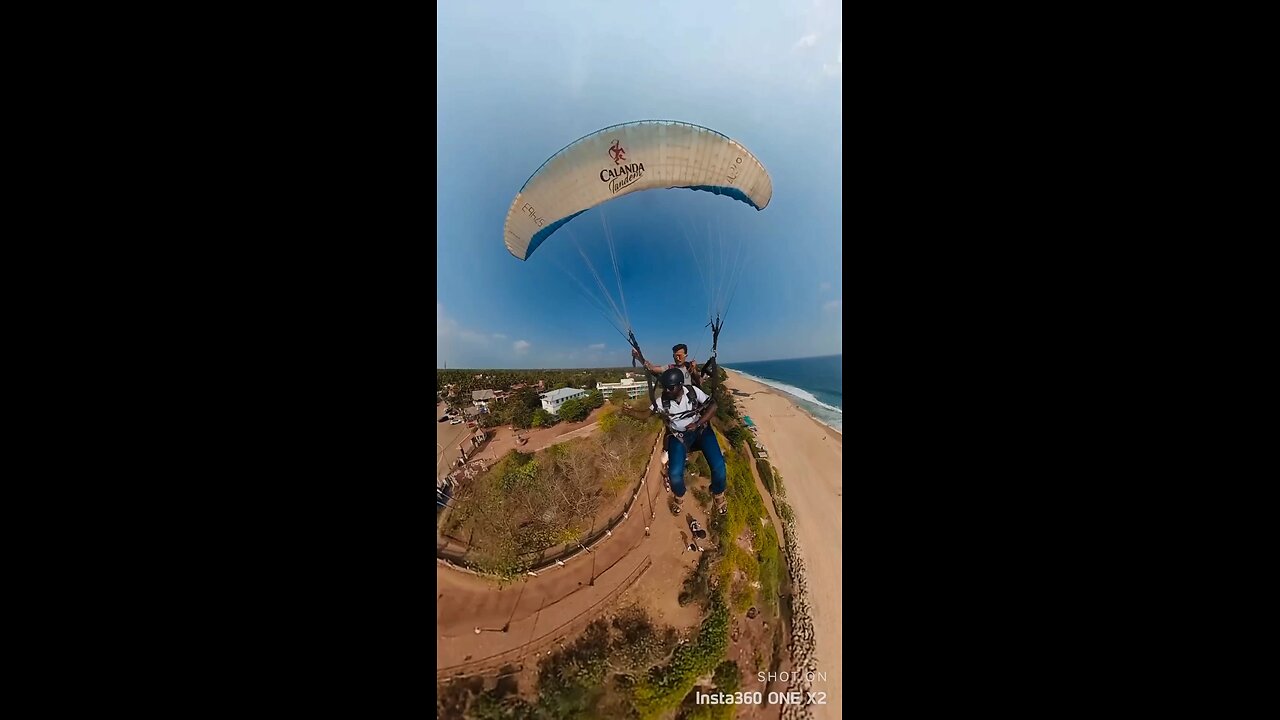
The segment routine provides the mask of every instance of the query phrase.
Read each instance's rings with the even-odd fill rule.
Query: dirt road
[[[537,645],[550,635],[559,637],[601,613],[601,606],[624,601],[630,596],[645,597],[657,620],[681,628],[695,626],[700,617],[697,605],[682,607],[675,601],[680,581],[697,562],[699,554],[682,549],[688,529],[686,515],[672,516],[665,506],[668,498],[659,475],[659,449],[652,450],[644,487],[629,515],[593,553],[580,555],[566,564],[498,591],[488,580],[437,564],[437,677],[477,672],[479,662],[492,657],[501,665],[515,656],[545,650]],[[619,596],[615,591],[630,580],[646,562],[651,564],[639,579]]]

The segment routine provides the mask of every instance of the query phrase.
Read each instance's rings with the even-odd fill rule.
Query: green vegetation
[[[594,389],[599,382],[617,382],[625,373],[635,371],[630,367],[616,368],[564,369],[536,369],[530,370],[508,369],[471,369],[437,369],[437,391],[441,391],[447,398],[450,391],[446,386],[452,385],[453,398],[465,398],[469,403],[471,391],[484,389],[501,390],[507,389],[516,384],[535,384],[540,380],[544,382],[544,392],[570,387],[584,389]]]
[[[611,404],[603,410],[598,417],[597,421],[602,431],[609,432],[616,424],[620,417],[619,407]]]
[[[786,494],[781,475],[778,471],[766,462],[763,467],[771,468],[774,487],[770,489],[775,498],[775,506],[780,517],[785,522],[794,522],[794,513],[791,507],[785,500]]]
[[[725,388],[723,383],[727,378],[725,371],[717,367],[717,377],[711,394],[717,405],[716,417],[724,427],[736,426],[738,414],[735,401],[731,393]],[[705,386],[711,383],[704,383]]]
[[[698,677],[712,670],[723,656],[728,643],[728,614],[722,607],[706,618],[697,639],[679,646],[674,628],[657,626],[643,610],[632,606],[623,610],[609,623],[597,619],[573,644],[551,655],[540,664],[537,713],[531,717],[546,718],[656,717],[675,707],[689,691]],[[736,666],[718,671],[718,678],[728,684],[736,670]]]
[[[636,717],[635,692],[644,685],[651,668],[680,653],[677,647],[678,636],[673,627],[657,625],[643,609],[633,606],[620,609],[610,622],[603,618],[592,622],[578,638],[566,646],[550,653],[538,665],[537,699],[531,703],[517,697],[514,681],[485,692],[482,678],[468,678],[440,684],[437,689],[437,716],[443,718],[519,718],[525,720],[587,720]],[[731,683],[732,669],[717,669],[719,679]]]
[[[727,660],[718,665],[713,676],[713,683],[718,690],[728,693],[736,692],[741,689],[741,672],[736,662]]]
[[[750,471],[749,460],[742,452],[735,450],[725,453],[728,478],[727,494],[729,510],[715,526],[719,547],[736,549],[725,554],[727,561],[717,570],[724,587],[731,587],[730,596],[735,610],[745,610],[750,604],[751,594],[741,586],[759,582],[759,601],[771,610],[777,610],[777,596],[780,540],[768,519],[768,514]],[[741,550],[733,541],[745,531],[750,532],[753,555]]]
[[[715,549],[704,553],[696,566],[684,580],[678,601],[682,606],[694,603],[706,604],[717,588],[723,589],[730,608],[737,613],[745,612],[751,605],[757,603],[772,612],[778,610],[778,591],[781,581],[785,580],[785,569],[782,563],[779,538],[768,518],[763,499],[757,490],[750,470],[749,461],[740,451],[725,452],[728,480],[727,494],[730,512],[710,523],[716,535]],[[737,541],[745,534],[750,540],[750,551]],[[691,490],[701,502],[705,492],[696,487]],[[717,435],[723,445],[725,437]]]
[[[696,602],[705,604],[711,597],[710,577],[714,554],[709,551],[700,555],[698,565],[684,580],[681,591],[678,597],[678,602],[682,607]]]
[[[750,433],[741,426],[733,426],[724,434],[733,448],[738,448]]]
[[[654,424],[618,413],[607,428],[589,437],[554,445],[534,455],[511,451],[482,475],[461,485],[454,496],[456,507],[450,519],[450,532],[471,540],[466,562],[476,570],[508,582],[534,567],[546,549],[584,539],[600,509],[639,477],[658,430]]]
[[[712,598],[710,613],[704,619],[696,640],[677,647],[670,664],[653,668],[635,686],[633,691],[634,705],[642,719],[656,718],[677,707],[693,687],[697,678],[713,670],[724,656],[729,640],[729,611],[721,597]]]
[[[761,585],[759,593],[765,607],[772,612],[777,612],[780,583],[786,580],[787,572],[785,566],[782,562],[780,548],[776,543],[764,542],[757,557],[760,568],[760,581]]]
[[[682,714],[678,716],[683,720],[731,720],[735,716],[736,708],[732,705],[696,705],[690,696],[686,696],[682,709]],[[731,694],[741,690],[741,672],[736,662],[725,660],[716,667],[713,678],[711,691],[716,691]]]
[[[768,491],[774,493],[774,479],[770,464],[767,460],[761,459],[757,459],[756,464],[763,483]]]
[[[562,403],[558,411],[559,418],[569,422],[576,422],[586,419],[592,410],[603,406],[604,400],[601,391],[593,390],[584,397],[571,399]]]
[[[575,642],[547,656],[539,665],[537,700],[532,703],[494,691],[464,693],[462,705],[467,718],[519,718],[530,720],[569,718],[640,718],[644,720],[675,716],[687,720],[728,720],[734,716],[735,706],[696,706],[689,695],[700,678],[711,676],[715,691],[730,693],[742,690],[741,668],[726,659],[732,613],[743,613],[753,604],[773,613],[779,612],[778,590],[786,582],[779,541],[751,472],[753,457],[741,451],[743,441],[752,444],[752,437],[729,418],[726,431],[715,434],[727,461],[729,511],[725,516],[711,515],[708,524],[713,540],[685,581],[678,597],[682,606],[698,602],[706,611],[696,637],[678,646],[673,628],[656,626],[643,610],[628,608],[609,621],[595,620]],[[504,551],[515,555],[543,538],[562,541],[581,528],[571,523],[554,524],[565,515],[562,501],[548,502],[542,515],[523,513],[517,500],[539,492],[546,498],[561,489],[548,479],[558,477],[572,485],[575,471],[589,472],[599,490],[619,478],[634,477],[662,424],[654,419],[637,419],[629,405],[647,408],[647,397],[628,403],[613,396],[600,418],[603,439],[637,435],[639,464],[633,472],[624,462],[629,453],[600,449],[582,469],[585,440],[556,445],[535,456],[509,455],[483,478],[504,503],[490,509],[522,531],[502,540]],[[783,623],[773,624],[771,669],[778,668]],[[781,492],[781,480],[767,463],[759,468],[771,492]],[[711,475],[701,452],[689,460],[688,469],[705,477]],[[704,481],[689,490],[706,507],[712,502]],[[437,695],[450,702],[457,708],[459,691],[444,688]],[[720,407],[736,417],[731,398]],[[755,667],[762,667],[759,648],[754,651]],[[588,401],[603,405],[603,396]],[[780,513],[791,509],[780,502]],[[582,410],[570,405],[571,415]]]
[[[486,682],[483,677],[474,676],[437,684],[437,717],[443,720],[509,720],[513,718],[533,718],[529,712],[531,706],[518,697],[518,683],[514,677],[518,668],[508,665],[500,669],[501,675],[490,690],[485,688]]]
[[[559,417],[540,407],[531,413],[531,417],[530,426],[534,428],[541,428],[550,427],[556,424],[560,421]]]
[[[709,490],[700,486],[694,486],[696,487],[689,488],[689,490],[703,509],[709,509],[713,498]]]
[[[701,452],[695,452],[692,457],[686,456],[686,473],[692,473],[704,478],[710,477],[710,466]]]
[[[509,425],[519,429],[534,427],[549,427],[559,422],[561,418],[541,410],[539,393],[569,387],[588,390],[591,395],[601,396],[601,392],[594,389],[599,382],[615,382],[631,368],[619,369],[559,370],[437,370],[437,391],[450,408],[459,409],[472,406],[471,392],[475,390],[508,391],[515,385],[525,384],[526,387],[514,389],[507,399],[488,402],[488,413],[481,414],[477,419],[483,428]],[[585,413],[580,415],[582,402],[572,405],[570,401],[563,404],[570,407],[569,420],[574,421],[586,417]],[[603,405],[603,398],[587,400],[588,411]],[[545,389],[540,391],[535,385],[540,379]],[[566,415],[562,406],[561,417]]]

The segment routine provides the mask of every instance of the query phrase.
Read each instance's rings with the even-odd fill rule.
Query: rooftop
[[[491,400],[494,399],[494,390],[474,390],[471,394],[473,401]]]
[[[570,388],[564,388],[555,390],[542,394],[540,397],[549,401],[554,401],[576,395],[585,393],[585,390]]]

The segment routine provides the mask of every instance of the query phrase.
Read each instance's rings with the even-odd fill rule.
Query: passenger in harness
[[[672,352],[674,363],[664,367],[652,363],[644,362],[644,367],[651,372],[653,376],[660,377],[662,373],[669,369],[679,369],[683,375],[683,384],[702,388],[702,379],[708,369],[704,368],[700,371],[696,362],[688,359],[688,346],[682,343],[673,346]],[[664,450],[661,460],[661,472],[667,492],[671,491],[669,476],[669,453]],[[642,360],[639,350],[634,348],[632,352],[633,358]],[[664,429],[664,448],[670,432]]]
[[[716,411],[715,401],[699,388],[684,384],[684,373],[678,368],[670,368],[663,372],[660,379],[663,389],[660,402],[651,410],[666,417],[668,434],[666,449],[669,460],[668,477],[674,496],[671,507],[673,513],[678,514],[685,493],[684,472],[688,453],[701,450],[711,470],[711,491],[715,497],[716,507],[720,514],[727,513],[727,504],[724,493],[728,484],[725,461],[709,421]]]

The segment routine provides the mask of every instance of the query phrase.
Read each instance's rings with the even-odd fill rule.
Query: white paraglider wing
[[[514,256],[525,261],[555,231],[581,212],[616,198],[642,190],[676,188],[706,191],[726,196],[763,211],[772,197],[772,182],[766,170],[751,152],[737,142],[711,129],[674,121],[643,121],[612,126],[581,138],[552,156],[531,176],[516,196],[507,215],[504,230],[505,245]]]

